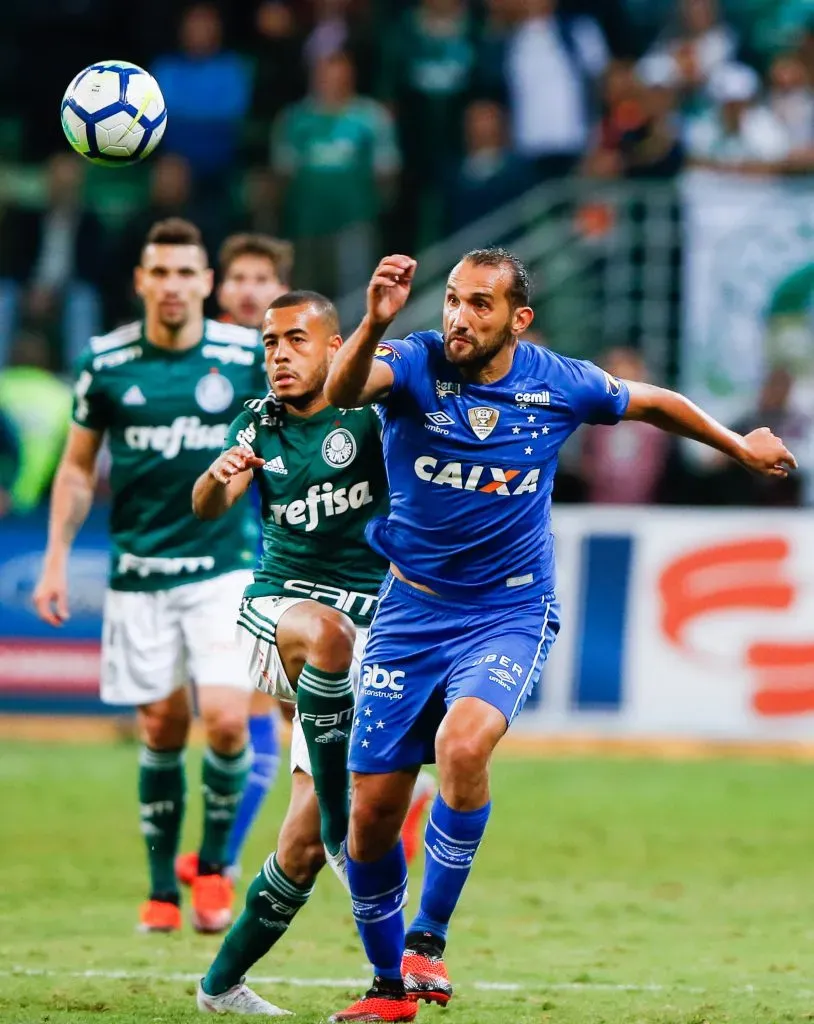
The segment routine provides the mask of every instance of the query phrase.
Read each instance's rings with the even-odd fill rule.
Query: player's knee
[[[352,800],[349,827],[349,844],[352,857],[357,860],[368,861],[382,857],[393,847],[403,822],[404,812],[402,803],[355,793]]]
[[[436,742],[436,756],[439,767],[445,776],[461,780],[469,780],[479,777],[487,768],[492,747],[478,734],[453,733],[439,733]]]
[[[189,715],[171,711],[164,711],[151,708],[141,708],[139,714],[141,740],[149,747],[154,750],[173,750],[178,749],[186,745],[190,722]]]
[[[328,608],[320,608],[313,616],[309,625],[307,659],[310,663],[329,672],[343,672],[351,667],[355,638],[355,630],[351,622],[344,615]]]
[[[244,749],[248,742],[248,730],[245,716],[231,709],[219,708],[211,711],[204,718],[204,723],[209,746],[218,753],[227,754],[237,753]]]

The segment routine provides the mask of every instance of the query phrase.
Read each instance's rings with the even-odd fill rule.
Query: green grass
[[[800,765],[724,761],[684,764],[613,760],[521,761],[506,759],[494,765],[494,816],[452,929],[448,960],[458,994],[448,1010],[421,1008],[424,1024],[626,1024],[776,1024],[814,1019],[814,925],[812,768]],[[128,746],[7,745],[0,752],[0,790],[4,797],[0,835],[0,1021],[22,1024],[121,1024],[196,1021],[193,981],[168,977],[203,973],[218,943],[190,932],[168,937],[136,935],[132,929],[145,884],[135,796],[135,748]],[[259,976],[340,980],[338,987],[257,983],[258,992],[296,1012],[302,1024],[320,1022],[359,991],[341,980],[367,976],[345,894],[328,874],[284,940],[256,970]],[[249,873],[272,846],[288,789],[284,778],[269,803],[245,859]],[[188,773],[193,782],[187,835],[194,839],[199,819],[196,794],[199,757],[191,752]],[[518,988],[502,992],[478,988],[483,981],[515,984]],[[84,971],[122,971],[127,977],[79,977]],[[412,910],[418,899],[418,878],[412,883]]]

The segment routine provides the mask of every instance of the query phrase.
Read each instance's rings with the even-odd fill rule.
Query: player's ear
[[[333,335],[328,342],[328,352],[331,359],[334,357],[341,347],[343,343],[343,338],[339,335]]]
[[[534,318],[534,311],[529,307],[519,307],[513,312],[512,327],[513,334],[521,335],[528,330]]]
[[[138,296],[143,297],[143,268],[137,265],[134,269],[134,291]]]
[[[214,272],[212,268],[207,268],[204,272],[204,298],[208,298],[212,293],[214,286]]]

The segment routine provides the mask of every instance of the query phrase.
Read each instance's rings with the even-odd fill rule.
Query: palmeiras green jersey
[[[264,400],[250,402],[229,428],[225,449],[236,444],[250,449],[266,463],[253,474],[261,495],[263,526],[263,555],[252,584],[246,590],[247,598],[272,595],[311,598],[341,609],[358,625],[368,625],[375,608],[375,598],[388,564],[371,550],[365,538],[365,526],[372,516],[387,514],[388,492],[380,439],[380,422],[373,408],[339,409],[330,406],[308,418],[290,414],[270,395]]]
[[[93,340],[79,361],[72,419],[80,426],[106,433],[111,455],[110,485],[112,493],[110,586],[117,590],[154,591],[209,578],[238,569],[251,569],[256,563],[259,535],[256,517],[248,502],[237,506],[219,520],[202,522],[192,512],[191,495],[196,478],[207,469],[222,447],[230,424],[248,399],[266,394],[268,386],[258,332],[206,319],[201,342],[180,352],[155,346],[144,337],[143,322],[132,323]]]

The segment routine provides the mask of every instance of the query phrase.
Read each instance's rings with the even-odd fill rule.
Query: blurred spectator
[[[279,192],[278,185],[273,172],[267,167],[250,168],[244,179],[243,216],[237,220],[236,225],[238,229],[264,234],[277,235],[280,229]]]
[[[794,54],[785,54],[776,58],[770,67],[768,106],[777,119],[784,125],[792,151],[807,150],[814,142],[814,96],[804,63]]]
[[[642,86],[641,98],[642,120],[639,125],[631,124],[622,134],[620,142],[626,177],[631,178],[645,178],[650,179],[674,177],[683,168],[684,150],[680,134],[680,122],[677,110],[679,76],[677,66],[670,57],[643,60],[636,69],[637,77]]]
[[[507,145],[508,128],[505,109],[493,101],[481,100],[472,103],[466,110],[465,119],[466,154],[457,169],[449,178],[445,203],[448,230],[455,231],[488,214],[520,195],[535,183],[534,166],[509,151]]]
[[[797,455],[802,469],[807,455],[811,451],[814,420],[811,416],[793,408],[791,400],[795,380],[792,372],[778,366],[769,372],[763,384],[755,410],[734,424],[732,429],[744,435],[760,427],[766,426],[783,439],[788,448]],[[745,472],[736,466],[726,463],[717,475],[717,485],[722,503],[736,505],[779,506],[797,506],[803,501],[804,472],[791,473],[785,480],[769,479]]]
[[[678,119],[675,108],[676,98],[677,70],[671,57],[648,57],[635,68],[628,62],[617,61],[610,65],[605,76],[604,99],[604,112],[596,133],[594,146],[583,166],[583,171],[591,177],[608,178],[626,177],[648,179],[673,177],[680,171],[683,161],[683,148],[680,140]]]
[[[319,60],[345,52],[352,57],[357,73],[357,80],[363,90],[371,88],[371,47],[366,23],[365,10],[370,5],[354,0],[311,0],[310,4],[313,14],[313,24],[303,46],[303,57],[310,75]]]
[[[733,30],[722,21],[716,0],[681,0],[677,5],[675,22],[667,30],[650,52],[651,56],[668,56],[675,60],[679,74],[679,86],[688,98],[698,100],[713,72],[722,65],[730,62],[735,58],[738,42],[737,37]]]
[[[19,467],[10,490],[12,511],[23,513],[36,507],[48,489],[59,459],[70,420],[73,388],[51,372],[51,354],[47,338],[41,334],[26,332],[18,335],[12,351],[11,365],[0,371],[0,411],[12,425],[20,444]]]
[[[294,279],[335,299],[364,284],[375,262],[377,221],[389,186],[400,165],[392,121],[385,108],[373,100],[356,94],[353,64],[345,54],[320,59],[314,70],[310,96],[284,110],[275,126],[272,143],[272,163],[283,182],[283,226],[285,235],[294,241],[298,252]]]
[[[670,447],[670,436],[648,424],[634,420],[625,420],[614,427],[598,426],[587,428],[582,432],[581,473],[586,485],[588,501],[598,503],[629,504],[649,504],[658,500],[665,475]],[[616,377],[640,381],[647,381],[647,373],[641,357],[632,349],[620,348],[610,351],[601,362],[607,372]]]
[[[186,9],[182,17],[179,34],[180,52],[159,58],[152,67],[171,114],[162,146],[164,151],[180,154],[188,160],[196,178],[212,185],[220,184],[235,163],[242,124],[247,114],[251,96],[251,71],[243,58],[222,48],[223,24],[217,9],[212,3],[198,3]]]
[[[463,115],[475,66],[474,21],[464,0],[421,0],[414,9],[404,10],[400,18],[394,18],[384,30],[379,79],[379,96],[394,106],[397,115],[404,166],[398,218],[404,238],[398,244],[405,251],[412,251],[435,240],[441,229],[440,189],[444,177],[461,156]]]
[[[62,342],[61,363],[72,363],[91,335],[98,333],[101,326],[101,308],[97,289],[105,267],[105,247],[102,227],[96,215],[81,204],[86,165],[82,159],[68,153],[60,153],[50,159],[47,166],[47,196],[45,208],[40,210],[18,207],[7,210],[3,222],[0,243],[0,366],[7,361],[9,353],[2,349],[14,335],[18,321],[24,317],[36,324],[46,326],[58,324]]]
[[[190,220],[200,228],[206,246],[211,258],[232,226],[229,220],[230,205],[195,200],[190,166],[185,158],[172,154],[164,154],[151,161],[150,191],[147,205],[139,208],[125,223],[120,233],[116,258],[110,272],[110,279],[108,287],[111,317],[119,321],[122,317],[139,315],[140,304],[135,302],[132,285],[133,269],[139,262],[145,236],[155,222],[171,217],[179,217]]]
[[[753,69],[742,64],[726,64],[717,68],[710,77],[708,93],[716,106],[689,124],[686,138],[688,153],[695,167],[739,173],[769,173],[781,170],[790,150],[788,134],[784,126],[774,113],[757,102],[761,82]]]
[[[510,0],[518,23],[507,39],[504,65],[509,105],[512,115],[514,148],[523,157],[535,160],[540,179],[567,175],[576,167],[586,150],[593,121],[595,83],[608,63],[608,51],[602,31],[593,19],[585,17],[571,18],[557,12],[557,0]]]
[[[278,115],[281,109],[301,96],[308,86],[302,54],[303,32],[294,4],[270,0],[263,0],[257,8],[253,21],[247,28],[247,50],[251,50],[255,67],[252,112],[258,119],[271,120]]]

